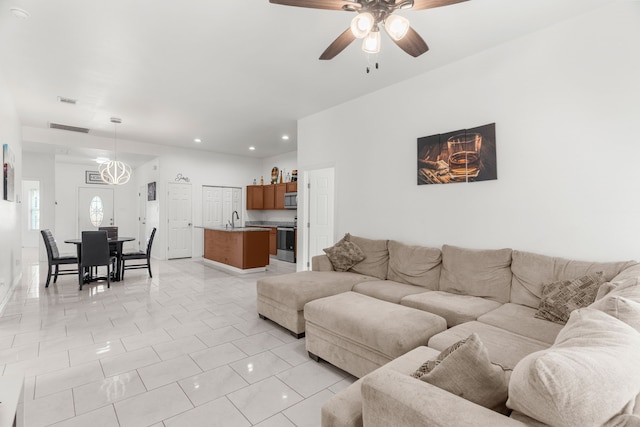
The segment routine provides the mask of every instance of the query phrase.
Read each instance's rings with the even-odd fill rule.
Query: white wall
[[[640,232],[640,186],[637,163],[640,153],[637,124],[640,113],[640,54],[640,3],[614,2],[593,12],[301,120],[298,127],[298,172],[328,165],[336,166],[336,239],[346,232],[373,238],[387,238],[437,247],[444,243],[477,248],[507,247],[581,259],[606,260],[640,258],[640,248],[637,243]],[[441,185],[416,185],[416,141],[419,137],[496,122],[498,181]]]
[[[12,289],[19,282],[21,275],[21,208],[20,203],[4,201],[0,195],[0,310],[4,307]],[[9,94],[9,90],[0,71],[0,146],[8,142],[15,157],[15,195],[21,197],[22,157],[22,144],[20,123],[13,100]]]
[[[39,181],[40,185],[40,229],[51,229],[55,237],[55,229],[55,158],[54,154],[48,153],[40,153],[23,151],[23,180],[30,180]],[[40,250],[40,260],[46,262],[46,251],[41,236],[39,236],[38,243]],[[73,252],[73,247],[70,251]]]
[[[174,182],[178,174],[189,178],[192,188],[192,215],[194,225],[202,225],[202,185],[243,188],[243,196],[242,219],[247,220],[245,186],[251,184],[253,179],[261,168],[261,160],[245,157],[176,148],[160,156],[160,177],[158,183],[158,198],[162,197],[159,204],[160,226],[155,238],[158,242],[159,252],[159,257],[166,258],[167,247],[166,234],[163,226],[167,224],[167,212],[166,203],[167,186],[168,182]],[[192,255],[196,257],[203,255],[203,244],[204,234],[202,229],[194,227]]]
[[[137,218],[137,188],[132,182],[118,186],[107,186],[95,184],[85,184],[85,171],[90,170],[97,171],[97,166],[58,162],[55,165],[55,235],[60,252],[74,252],[74,246],[62,243],[65,239],[81,237],[78,230],[78,194],[79,188],[112,188],[114,192],[114,225],[118,226],[118,233],[122,236],[137,236],[138,225]],[[137,242],[126,242],[124,250],[137,250]]]

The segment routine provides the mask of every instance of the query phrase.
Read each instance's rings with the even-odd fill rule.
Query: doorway
[[[319,169],[305,172],[305,177],[304,181],[305,201],[304,212],[307,219],[307,227],[305,227],[305,235],[307,244],[305,248],[307,252],[303,256],[305,261],[306,269],[310,269],[312,256],[323,254],[323,249],[333,245],[334,233],[334,218],[335,214],[334,207],[334,176],[335,172],[333,167],[329,168]]]
[[[146,238],[147,234],[146,225],[147,195],[147,190],[146,186],[140,186],[138,194],[138,211],[139,215],[138,220],[138,251],[146,251]]]
[[[114,192],[112,188],[92,188],[80,187],[78,190],[78,230],[77,235],[80,236],[82,231],[91,230],[96,230],[101,226],[111,226],[115,225],[114,216]]]
[[[191,184],[176,183],[168,183],[168,248],[167,259],[186,258],[192,257],[192,242],[193,238],[192,225],[192,188]]]
[[[25,248],[38,248],[40,239],[39,237],[40,223],[40,181],[22,180],[22,187],[22,247]]]

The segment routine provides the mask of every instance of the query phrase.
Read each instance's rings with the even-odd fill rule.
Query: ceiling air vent
[[[88,128],[84,128],[67,125],[49,122],[49,128],[54,129],[58,129],[68,131],[83,133],[89,133],[89,129]]]
[[[59,96],[57,97],[58,101],[58,102],[63,103],[74,105],[76,105],[78,101],[75,99]]]

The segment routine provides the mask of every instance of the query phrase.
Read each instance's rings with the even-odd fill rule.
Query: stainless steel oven
[[[295,249],[295,227],[277,227],[277,259],[289,262],[296,262]]]

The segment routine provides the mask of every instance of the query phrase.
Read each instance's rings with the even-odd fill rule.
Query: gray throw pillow
[[[335,271],[343,272],[347,271],[356,264],[364,260],[365,259],[365,255],[361,249],[355,243],[348,241],[348,233],[344,238],[339,241],[332,247],[323,249],[332,264]]]
[[[543,285],[542,296],[537,312],[535,314],[536,318],[547,320],[557,323],[564,324],[568,321],[570,315],[573,310],[586,307],[594,302],[599,288],[604,282],[604,276],[602,271],[582,276],[572,280],[563,280]]]
[[[508,396],[508,375],[502,367],[491,362],[487,350],[475,332],[467,338],[454,344],[442,352],[435,361],[429,361],[420,368],[414,375],[418,374],[424,367],[427,372],[420,376],[420,380],[426,382],[479,405],[503,414],[509,413],[506,403]]]

